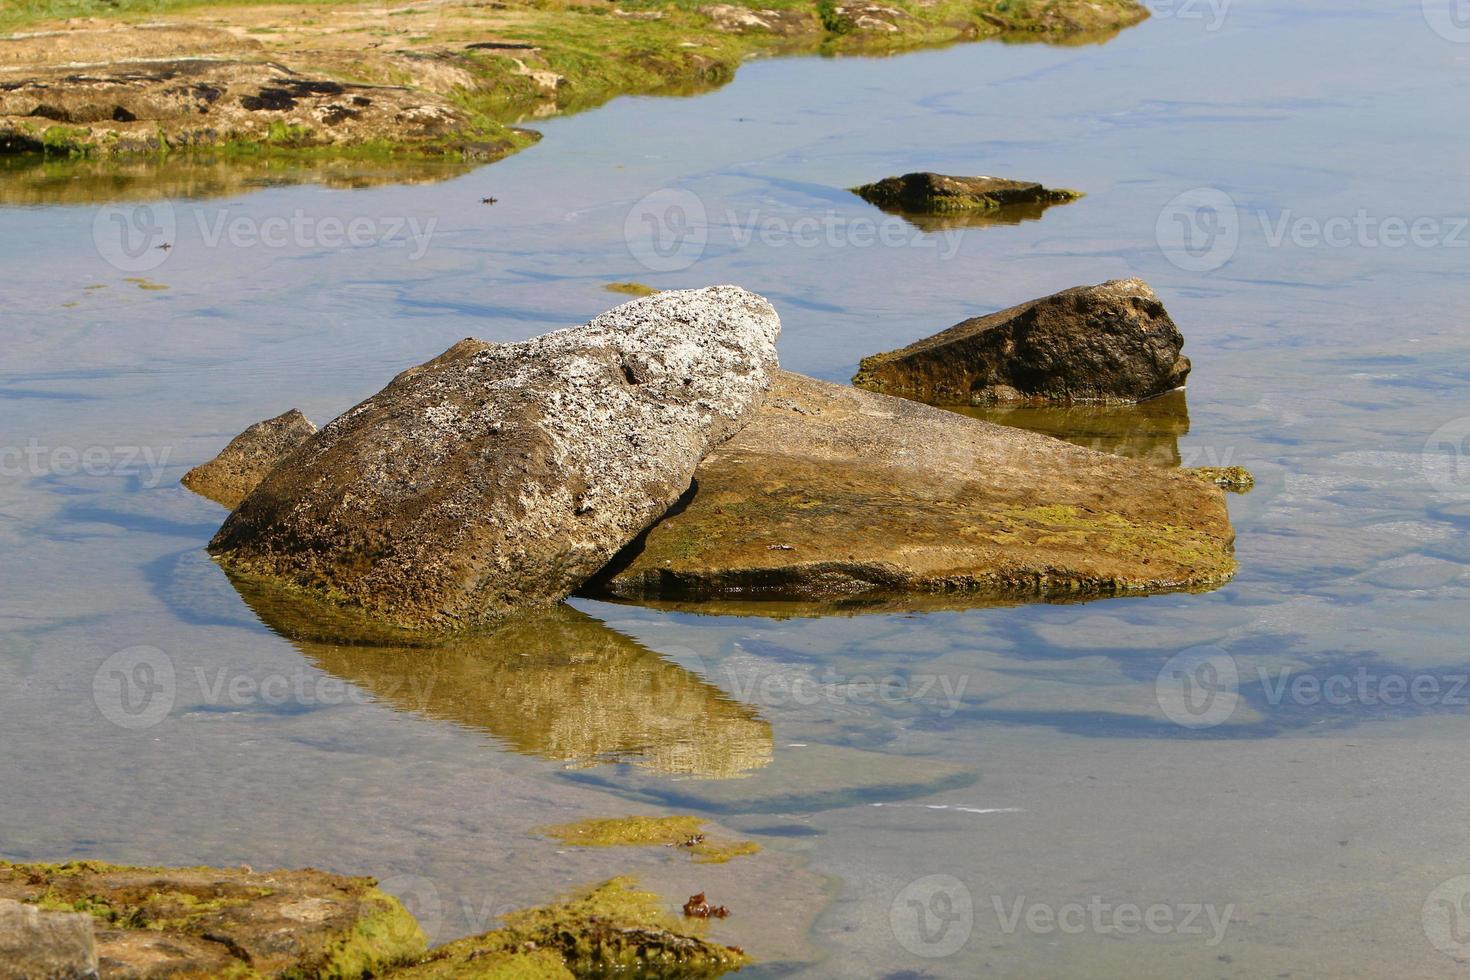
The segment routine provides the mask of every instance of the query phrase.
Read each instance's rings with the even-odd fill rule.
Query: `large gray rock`
[[[186,487],[232,510],[263,480],[279,461],[317,432],[317,428],[299,410],[293,409],[277,417],[253,424],[229,443],[215,458],[190,470],[181,481]]]
[[[95,951],[92,916],[85,914],[46,910],[6,898],[0,898],[0,980],[85,980],[98,977],[98,959]]]
[[[1127,279],[1074,288],[985,316],[973,318],[901,349],[864,358],[852,383],[862,388],[936,404],[977,404],[1028,401],[1123,403],[1141,401],[1184,386],[1191,362],[1181,354],[1184,339],[1154,291],[1140,279]]]
[[[547,605],[565,597],[680,498],[708,449],[736,432],[762,403],[775,367],[779,319],[769,302],[736,286],[659,293],[615,308],[585,325],[515,344],[495,345],[469,339],[400,376],[381,392],[336,419],[278,465],[229,517],[209,547],[222,561],[240,571],[290,582],[399,626],[445,628],[489,621],[518,608]]]

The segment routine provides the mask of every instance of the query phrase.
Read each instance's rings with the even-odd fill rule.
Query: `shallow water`
[[[1465,195],[1470,160],[1454,122],[1470,100],[1470,45],[1435,33],[1418,3],[1265,0],[1225,8],[1179,4],[1105,45],[1075,48],[979,44],[889,58],[752,62],[728,88],[690,99],[631,99],[543,125],[541,144],[499,164],[414,185],[292,183],[313,174],[165,174],[128,180],[121,212],[90,205],[98,175],[0,176],[5,345],[0,367],[0,735],[0,853],[13,858],[301,866],[380,875],[446,941],[571,884],[632,870],[675,903],[701,889],[735,913],[713,930],[761,959],[756,976],[1443,976],[1469,955],[1470,834],[1464,818],[1470,495]],[[899,346],[970,316],[1069,286],[1134,274],[1154,284],[1183,330],[1195,368],[1184,400],[1127,413],[1020,413],[1011,420],[1159,462],[1250,467],[1258,488],[1230,501],[1242,571],[1230,586],[1202,595],[847,617],[709,616],[582,600],[555,626],[484,648],[408,652],[354,644],[235,588],[201,553],[224,513],[176,482],[248,423],[294,405],[323,422],[464,335],[513,340],[585,319],[620,300],[602,285],[632,279],[663,288],[733,281],[769,296],[783,315],[782,364],[827,379],[846,380],[862,355]],[[870,208],[841,188],[912,169],[1003,174],[1087,192],[1024,223],[922,230]],[[695,812],[763,845],[762,854],[708,867],[664,851],[573,851],[534,835],[535,827],[594,815]],[[1313,225],[1359,216],[1421,223],[1417,243],[1380,229],[1314,244]],[[172,249],[122,248],[147,226],[164,228]],[[138,214],[148,180],[175,198]]]

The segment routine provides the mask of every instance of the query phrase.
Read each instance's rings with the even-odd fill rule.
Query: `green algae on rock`
[[[460,980],[464,978],[532,978],[637,976],[647,978],[713,978],[749,963],[749,958],[738,948],[722,945],[685,931],[689,928],[664,911],[658,896],[637,889],[629,878],[615,878],[552,904],[515,912],[503,917],[504,926],[486,934],[454,942],[435,949],[420,965],[391,974],[397,980]]]
[[[606,291],[636,296],[649,296],[661,291],[641,283],[628,281],[630,282],[614,282],[603,286]]]
[[[697,863],[724,863],[736,857],[758,853],[760,846],[750,841],[721,842],[709,840],[702,831],[704,820],[693,816],[647,817],[643,815],[617,818],[594,818],[573,823],[539,828],[538,832],[567,844],[581,847],[658,846],[686,849]]]
[[[1224,583],[1234,574],[1233,534],[1222,493],[1189,476],[1012,428],[985,423],[929,406],[780,372],[765,406],[741,433],[709,454],[696,472],[696,492],[611,564],[589,590],[631,600],[837,600],[939,594],[963,605],[990,599],[1048,599],[1209,588]]]
[[[1227,467],[1190,467],[1182,471],[1197,478],[1216,485],[1235,493],[1246,493],[1255,486],[1255,478],[1246,468],[1239,466],[1229,466]]]
[[[1083,195],[1075,190],[1047,188],[1038,183],[986,176],[950,176],[927,172],[915,172],[855,187],[851,191],[877,207],[902,213],[931,214],[950,214],[966,212],[997,212],[1011,207],[1044,206],[1075,201]]]
[[[257,872],[247,869],[129,867],[86,861],[62,864],[0,863],[0,896],[45,909],[88,913],[93,920],[97,958],[103,976],[201,976],[333,978],[340,980],[382,975],[393,967],[418,960],[428,947],[422,930],[398,901],[377,890],[373,879],[344,877],[313,870]]]

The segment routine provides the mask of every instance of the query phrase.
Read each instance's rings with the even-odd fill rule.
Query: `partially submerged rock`
[[[63,864],[0,864],[0,978],[7,980],[154,980],[214,977],[325,980],[493,977],[562,978],[625,975],[653,978],[712,978],[750,962],[744,952],[695,935],[664,910],[661,899],[622,877],[580,890],[559,901],[504,915],[502,928],[428,951],[424,933],[401,903],[377,890],[372,879],[343,877],[314,870],[255,872],[248,869],[124,867],[88,861]]]
[[[1191,364],[1182,354],[1183,337],[1153,290],[1140,279],[1127,279],[1071,289],[994,313],[973,318],[901,349],[864,358],[852,383],[864,388],[936,404],[977,404],[1034,401],[1122,403],[1141,401],[1184,386]]]
[[[282,459],[316,433],[318,429],[298,410],[292,409],[280,416],[253,424],[237,436],[213,459],[190,470],[181,480],[184,486],[232,510],[257,486]]]
[[[986,176],[950,176],[927,172],[915,172],[851,188],[852,192],[878,207],[894,211],[927,214],[949,214],[961,212],[991,212],[1011,207],[1058,204],[1076,200],[1083,195],[1073,190],[1047,188],[1038,183]]]
[[[1188,475],[1089,450],[1021,430],[973,420],[936,408],[780,372],[767,404],[741,434],[712,453],[697,471],[695,493],[606,569],[596,588],[627,599],[824,599],[943,593],[971,599],[1061,597],[1204,588],[1221,584],[1234,574],[1233,535],[1222,493]]]
[[[584,847],[657,846],[681,849],[691,854],[696,863],[724,863],[736,857],[760,852],[760,846],[750,841],[713,841],[703,831],[704,819],[692,816],[648,817],[643,816],[597,818],[541,828],[539,832],[568,845]]]
[[[241,869],[123,867],[88,861],[57,865],[0,863],[0,897],[40,908],[87,913],[94,933],[97,962],[102,977],[225,976],[279,976],[352,978],[382,974],[389,968],[416,960],[427,950],[423,931],[398,901],[378,891],[372,879],[343,877],[313,870],[258,872]]]
[[[617,878],[571,895],[558,903],[507,914],[501,929],[436,948],[422,965],[391,975],[402,980],[457,980],[464,977],[586,977],[713,978],[750,962],[743,951],[686,932],[686,927],[664,911],[657,896],[637,889],[629,879]]]
[[[0,980],[88,980],[97,976],[98,966],[91,917],[85,914],[47,909],[0,897]]]
[[[516,344],[493,345],[469,339],[396,379],[383,391],[336,419],[273,470],[228,519],[209,546],[225,565],[289,583],[401,626],[446,628],[488,622],[516,609],[552,605],[576,588],[683,495],[705,452],[740,429],[761,403],[776,363],[777,314],[766,300],[733,286],[662,293],[622,305],[584,325]]]

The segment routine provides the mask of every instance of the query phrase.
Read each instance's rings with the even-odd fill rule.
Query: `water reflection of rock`
[[[311,662],[397,708],[488,732],[516,751],[562,761],[577,769],[607,763],[628,763],[662,773],[713,778],[739,777],[770,763],[773,749],[771,726],[752,709],[628,637],[567,606],[525,616],[494,629],[437,640],[406,639],[345,619],[331,609],[234,576],[230,578],[243,599],[268,627],[287,638]]]
[[[881,208],[884,212],[901,218],[919,230],[930,233],[959,229],[1014,225],[1041,219],[1046,211],[1067,202],[1058,201],[1014,204],[983,211],[941,213],[917,213],[889,207]]]
[[[57,159],[28,155],[8,158],[0,154],[0,205],[78,204],[169,199],[202,199],[234,195],[273,186],[314,183],[344,190],[389,184],[430,183],[457,177],[480,165],[472,162],[437,160],[279,158],[205,155],[111,159]]]
[[[1167,467],[1178,467],[1182,461],[1177,440],[1189,432],[1189,419],[1185,391],[1180,389],[1135,405],[1063,405],[1008,407],[945,407],[970,417],[1042,433],[1091,449],[1136,459]]]

